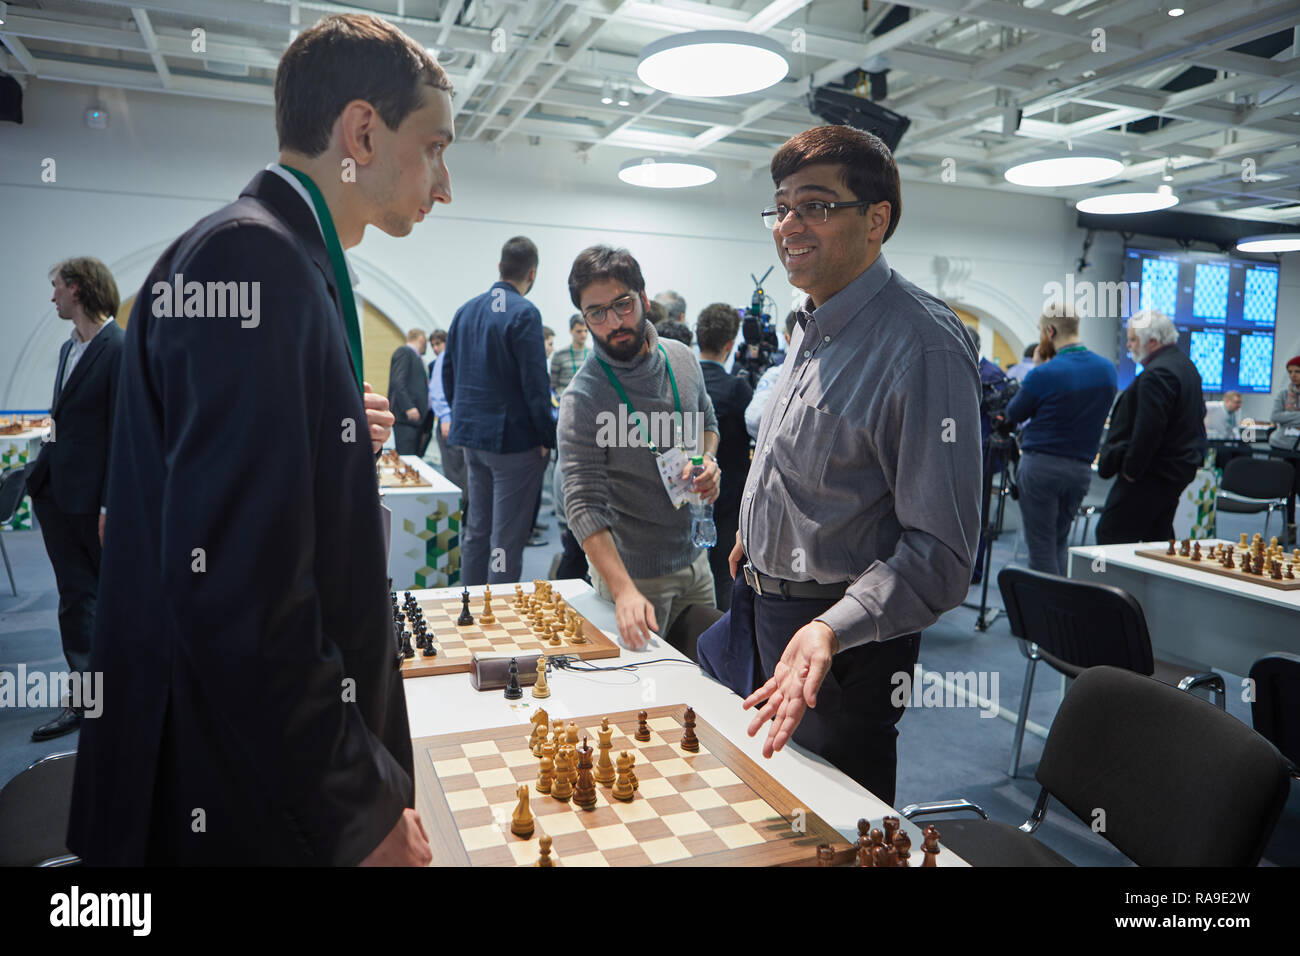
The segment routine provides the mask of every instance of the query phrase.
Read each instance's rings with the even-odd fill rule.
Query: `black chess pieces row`
[[[420,649],[425,657],[437,656],[437,649],[432,636],[428,631],[427,624],[422,610],[409,591],[405,591],[404,608],[398,605],[396,591],[390,591],[395,637],[399,662],[414,658],[416,649]],[[415,639],[414,647],[412,643],[412,635]]]

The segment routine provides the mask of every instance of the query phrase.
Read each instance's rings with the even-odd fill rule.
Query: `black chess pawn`
[[[522,690],[519,683],[518,674],[518,667],[517,660],[512,658],[509,665],[508,680],[504,692],[505,699],[515,700],[522,698]]]
[[[405,659],[411,659],[416,655],[411,643],[411,636],[409,630],[403,629],[402,634],[402,654]]]
[[[470,599],[468,589],[464,588],[462,595],[462,610],[456,622],[458,626],[468,626],[474,624],[474,619],[470,611],[469,603]]]
[[[423,651],[423,657],[433,657],[437,656],[437,648],[431,636],[429,636]]]

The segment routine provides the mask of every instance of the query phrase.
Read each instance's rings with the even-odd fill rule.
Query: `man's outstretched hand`
[[[762,704],[748,728],[748,735],[753,738],[765,723],[771,722],[769,733],[763,747],[763,757],[770,757],[787,743],[803,716],[806,708],[816,706],[818,690],[830,669],[833,657],[839,646],[837,638],[829,626],[819,621],[813,621],[798,630],[792,637],[775,669],[774,675],[743,702],[744,710]]]

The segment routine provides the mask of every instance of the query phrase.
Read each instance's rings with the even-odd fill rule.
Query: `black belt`
[[[766,576],[756,571],[750,562],[743,565],[743,571],[746,582],[759,596],[790,598],[837,600],[843,596],[847,588],[847,583],[829,584],[792,581]]]

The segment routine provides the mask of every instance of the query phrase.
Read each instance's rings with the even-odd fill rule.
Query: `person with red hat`
[[[1286,506],[1286,519],[1289,526],[1290,540],[1295,540],[1294,533],[1296,496],[1300,493],[1300,354],[1287,360],[1286,367],[1290,382],[1275,395],[1270,419],[1276,426],[1269,437],[1270,447],[1291,453],[1287,457],[1296,469],[1296,478]]]

